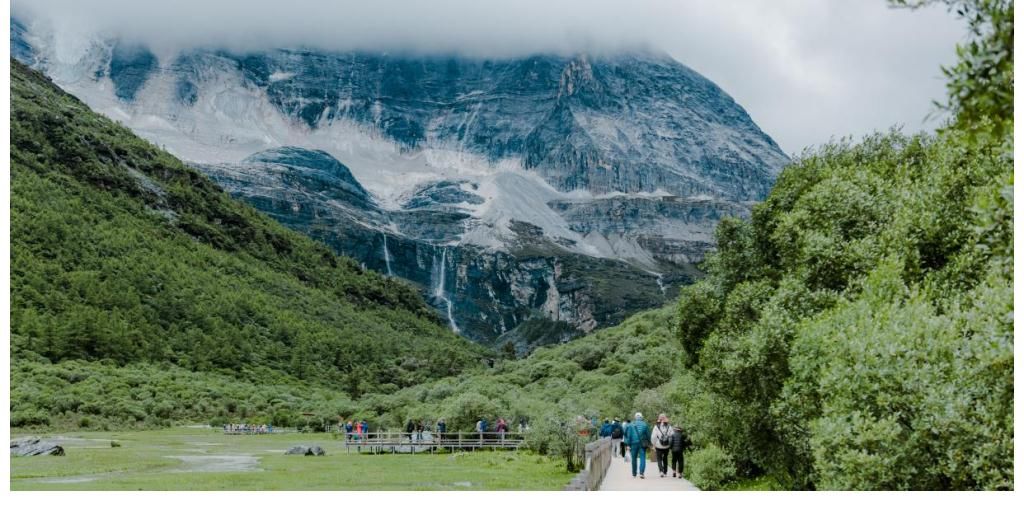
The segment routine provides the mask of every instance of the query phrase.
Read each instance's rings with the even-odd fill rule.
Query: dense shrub
[[[699,488],[706,490],[715,490],[722,489],[724,485],[735,477],[736,469],[729,454],[718,446],[711,444],[686,455],[686,477]]]

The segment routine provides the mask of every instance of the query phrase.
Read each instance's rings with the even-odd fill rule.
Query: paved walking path
[[[662,479],[659,474],[656,460],[648,460],[645,471],[646,479],[632,478],[628,451],[625,463],[622,458],[616,457],[612,458],[608,471],[599,489],[603,491],[700,491],[691,483],[685,479],[671,477],[671,471]]]

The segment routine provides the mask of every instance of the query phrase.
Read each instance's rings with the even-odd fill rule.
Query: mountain
[[[451,328],[475,339],[496,342],[513,341],[522,350],[537,342],[552,342],[618,322],[634,311],[658,306],[675,295],[677,285],[692,282],[720,217],[749,215],[750,204],[764,197],[787,158],[737,103],[710,81],[665,55],[643,52],[608,55],[543,55],[498,59],[287,49],[241,54],[218,50],[193,50],[158,56],[147,48],[101,37],[73,39],[38,24],[12,24],[12,55],[45,72],[65,89],[211,176],[227,191],[373,269],[416,283],[429,302],[447,317]]]
[[[270,384],[296,381],[356,396],[369,390],[393,389],[460,372],[464,368],[482,364],[487,351],[449,332],[412,286],[361,268],[354,260],[336,255],[326,246],[286,228],[225,193],[208,178],[115,123],[95,113],[40,74],[11,59],[11,358],[58,363],[69,361],[101,362],[115,366],[146,364]],[[340,166],[327,176],[333,189],[344,189],[345,174]],[[12,388],[21,384],[20,372],[12,375]],[[12,401],[12,412],[19,412],[19,402]]]

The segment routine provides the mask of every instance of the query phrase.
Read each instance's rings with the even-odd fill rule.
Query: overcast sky
[[[539,52],[607,51],[641,45],[660,49],[713,80],[741,104],[761,127],[789,154],[843,135],[858,136],[898,124],[911,131],[934,127],[937,120],[924,121],[933,110],[931,101],[945,96],[939,65],[952,63],[955,45],[964,35],[963,24],[939,6],[917,11],[889,8],[884,0],[637,0],[616,2],[605,0],[517,0],[513,1],[435,0],[420,2],[389,0],[338,1],[334,0],[183,0],[154,2],[145,0],[13,0],[12,13],[23,19],[49,19],[59,31],[82,33],[101,31],[144,42],[160,52],[192,46],[222,46],[242,50],[305,45],[330,49],[407,50],[426,52],[459,52],[477,56],[511,56]]]

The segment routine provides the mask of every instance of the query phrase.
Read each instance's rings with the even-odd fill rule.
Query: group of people
[[[272,433],[273,429],[272,425],[264,424],[257,425],[255,424],[246,424],[225,424],[223,427],[225,434],[265,434]]]
[[[424,438],[423,434],[425,430],[429,430],[425,425],[423,420],[415,421],[410,418],[406,425],[405,430],[408,435],[410,441],[416,440],[421,442]],[[436,430],[439,434],[443,434],[446,430],[446,424],[444,418],[438,420]]]
[[[494,432],[499,433],[503,438],[505,433],[509,432],[509,424],[503,417],[499,417],[495,424]],[[477,422],[475,426],[475,431],[481,434],[489,432],[489,424],[486,418],[481,417]],[[519,420],[520,421],[517,427],[518,433],[525,433],[529,428],[525,418]]]
[[[404,429],[409,441],[424,441],[426,432],[436,432],[438,437],[442,439],[447,431],[447,424],[444,418],[438,419],[432,429],[429,422],[421,419],[417,420],[409,418]],[[364,439],[369,431],[369,426],[366,420],[358,421],[349,420],[345,423],[343,419],[338,428],[345,430],[346,439],[350,441]],[[510,431],[510,424],[503,417],[499,417],[495,423],[493,431],[504,437],[504,434]],[[482,417],[476,422],[475,431],[480,434],[487,433],[491,431],[487,418]],[[525,419],[521,419],[518,425],[518,433],[524,433],[530,429]]]
[[[365,440],[366,436],[369,432],[369,425],[365,419],[359,421],[348,420],[343,426],[347,441],[360,440]]]
[[[647,452],[651,447],[655,451],[660,477],[666,477],[671,466],[672,477],[683,477],[684,460],[683,453],[690,444],[689,439],[681,427],[671,425],[666,414],[659,414],[656,424],[652,427],[645,421],[641,412],[636,412],[633,421],[627,420],[623,423],[617,418],[611,421],[605,420],[599,432],[601,438],[609,437],[613,443],[613,456],[616,452],[626,462],[630,462],[633,477],[645,478]],[[629,460],[626,459],[627,447],[630,454]]]

